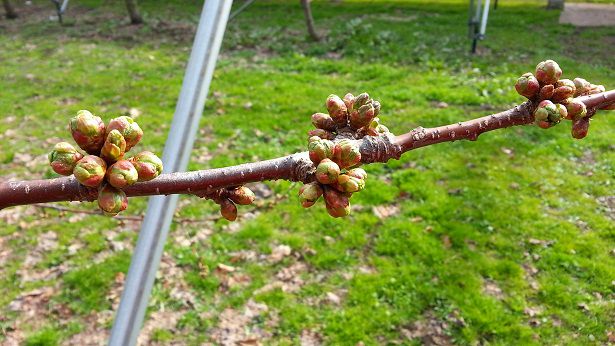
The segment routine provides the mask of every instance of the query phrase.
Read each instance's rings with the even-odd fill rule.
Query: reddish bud
[[[138,181],[147,181],[151,180],[155,178],[161,174],[163,169],[163,164],[161,160],[153,153],[148,151],[144,151],[139,153],[131,158],[129,160],[135,168],[138,174]]]
[[[597,85],[591,84],[590,89],[588,92],[589,95],[596,94],[600,93],[605,92],[605,87],[602,85]]]
[[[335,130],[335,124],[332,117],[330,115],[322,113],[316,113],[311,116],[312,123],[317,129],[321,129],[331,131]]]
[[[555,89],[552,97],[551,98],[553,102],[561,102],[573,96],[574,94],[575,89],[569,86],[560,86]]]
[[[330,215],[334,217],[343,217],[349,215],[350,211],[350,207],[349,200],[350,194],[344,193],[336,190],[332,188],[325,187],[324,192],[324,196],[327,210]]]
[[[314,137],[314,136],[318,137],[322,139],[332,140],[336,137],[335,136],[332,132],[321,129],[319,129],[309,130],[308,135],[310,137]]]
[[[137,182],[138,178],[138,173],[132,163],[127,160],[119,160],[110,166],[107,171],[107,180],[114,188],[122,189],[128,186],[132,185]]]
[[[336,163],[329,159],[323,159],[317,166],[315,175],[317,180],[318,181],[323,184],[331,184],[337,181],[337,179],[340,173],[340,167]]]
[[[369,97],[368,93],[362,93],[355,97],[352,109],[355,110],[361,109],[360,108],[360,107],[372,102],[371,98]]]
[[[589,91],[591,88],[591,83],[590,83],[586,80],[582,78],[576,77],[573,81],[576,91],[575,89],[574,97],[585,95],[587,95]]]
[[[587,115],[587,109],[584,103],[578,100],[574,99],[572,101],[566,104],[567,111],[569,120],[570,119],[582,118]]]
[[[220,205],[220,212],[221,214],[226,220],[231,221],[235,221],[237,217],[238,213],[236,205],[229,199],[226,199],[226,198],[221,200]]]
[[[536,78],[540,83],[545,84],[553,84],[557,82],[562,74],[562,70],[556,62],[552,60],[548,60],[540,62],[537,66],[535,74]]]
[[[343,100],[336,95],[332,94],[327,98],[326,105],[328,112],[337,126],[342,127],[347,125],[348,111],[347,107]]]
[[[539,99],[542,100],[547,100],[551,98],[553,96],[554,92],[554,86],[550,84],[543,86],[540,90],[539,95]]]
[[[78,161],[74,168],[73,173],[76,179],[83,185],[91,187],[95,187],[101,184],[105,176],[107,166],[104,160],[103,160],[97,156],[91,155],[87,155]]]
[[[128,204],[128,200],[125,193],[121,190],[113,187],[109,185],[106,185],[99,188],[98,201],[99,208],[107,215],[113,216],[126,209]]]
[[[363,180],[366,180],[367,178],[367,174],[365,170],[361,168],[353,168],[355,169],[348,170],[346,174],[353,177]]]
[[[343,98],[343,101],[348,111],[352,110],[354,102],[355,97],[351,93],[347,93]]]
[[[355,141],[347,139],[343,139],[335,144],[333,151],[333,156],[332,160],[338,164],[341,169],[349,168],[358,164],[361,160],[361,155],[358,143]]]
[[[129,151],[133,147],[140,141],[143,135],[143,131],[135,121],[131,117],[125,116],[121,116],[111,120],[108,125],[106,133],[109,134],[113,130],[117,130],[121,133],[124,138],[126,142],[126,147],[125,151]]]
[[[323,190],[319,183],[313,182],[308,184],[304,184],[300,189],[298,193],[299,198],[302,206],[305,208],[311,207],[323,194]]]
[[[75,166],[79,160],[83,158],[83,155],[76,150],[72,145],[66,142],[60,142],[55,145],[53,150],[48,154],[48,158],[51,166],[54,171],[58,174],[68,176],[72,174]]]
[[[534,98],[538,92],[540,88],[539,82],[532,73],[526,73],[520,77],[517,81],[515,85],[515,89],[520,95],[530,99]]]
[[[353,110],[349,118],[350,122],[350,126],[354,129],[358,129],[365,126],[369,125],[375,116],[375,110],[372,104],[370,103],[362,106],[357,110]]]
[[[581,139],[587,136],[589,127],[589,118],[576,118],[573,122],[571,132],[573,138],[577,139]]]
[[[255,198],[254,192],[245,186],[240,186],[233,189],[229,190],[229,198],[235,203],[241,205],[249,205],[253,203]]]
[[[312,161],[317,164],[324,159],[331,158],[333,154],[334,144],[332,141],[319,138],[320,137],[310,137],[308,145],[309,156]]]
[[[98,154],[105,140],[105,127],[104,123],[100,117],[94,115],[86,110],[80,110],[75,117],[70,120],[69,129],[75,142],[85,151],[90,154]]]
[[[352,193],[360,191],[364,189],[365,185],[365,181],[363,180],[347,174],[342,174],[338,176],[336,187],[343,192]]]

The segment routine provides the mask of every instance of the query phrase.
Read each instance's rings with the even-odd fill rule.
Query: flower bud
[[[567,86],[571,88],[573,90],[573,94],[576,92],[576,87],[575,82],[569,79],[559,79],[555,84],[555,88],[558,88],[563,86]],[[568,97],[573,97],[573,95],[571,95]]]
[[[97,156],[91,155],[87,155],[78,161],[74,168],[73,173],[76,179],[83,185],[91,187],[95,187],[101,184],[105,176],[107,166],[104,160],[103,160]]]
[[[132,185],[137,182],[138,178],[138,173],[132,163],[127,160],[119,160],[110,166],[107,171],[107,180],[114,188],[122,189],[128,186]]]
[[[319,137],[323,139],[331,140],[335,138],[335,136],[332,132],[328,131],[319,128],[317,129],[311,130],[308,132],[308,136],[311,137],[315,137],[313,136]]]
[[[338,176],[336,187],[337,186],[341,192],[345,192],[352,193],[360,191],[364,189],[365,185],[365,181],[363,180],[347,174],[342,174]]]
[[[241,205],[249,205],[253,203],[255,198],[254,192],[245,186],[239,186],[235,188],[230,190],[229,191],[229,198],[235,203]]]
[[[381,106],[380,102],[374,100],[372,103],[374,110],[374,116],[378,116],[380,112]]]
[[[298,193],[299,198],[302,206],[305,208],[311,207],[323,194],[323,190],[319,183],[313,182],[308,184],[304,184],[300,189]]]
[[[576,91],[575,89],[574,97],[585,95],[589,92],[591,84],[587,80],[578,77],[573,80],[573,82],[575,85]]]
[[[539,99],[542,100],[547,100],[551,98],[553,96],[554,92],[554,86],[550,84],[549,84],[542,87],[539,93]]]
[[[324,159],[331,158],[333,154],[334,144],[332,141],[324,139],[317,137],[310,137],[308,145],[309,156],[312,161],[317,164]]]
[[[73,138],[80,148],[81,148],[90,154],[98,154],[105,140],[105,127],[104,123],[100,117],[94,115],[86,110],[80,110],[74,118],[70,119],[69,128]]]
[[[327,114],[321,113],[316,113],[311,116],[312,123],[317,129],[321,129],[331,131],[335,130],[335,124],[331,116]]]
[[[329,159],[324,159],[317,165],[315,176],[316,176],[316,180],[323,184],[331,184],[337,181],[337,179],[340,173],[340,167],[336,163]]]
[[[515,89],[520,95],[525,97],[531,100],[537,94],[540,88],[539,82],[536,78],[532,73],[526,73],[521,76],[517,81],[515,85]]]
[[[328,187],[325,187],[324,192],[324,196],[327,210],[330,215],[334,217],[343,217],[349,215],[350,211],[350,207],[349,200],[350,194],[344,193]]]
[[[361,160],[361,155],[360,151],[359,146],[357,142],[347,139],[343,139],[335,144],[335,146],[333,149],[333,156],[332,160],[338,164],[341,169],[349,168],[358,164]]]
[[[347,93],[343,98],[343,101],[346,106],[347,110],[350,111],[353,107],[355,97],[351,93]]]
[[[587,114],[587,109],[585,104],[578,100],[574,99],[566,105],[569,120],[570,119],[584,118]]]
[[[562,119],[567,118],[568,114],[567,115],[567,110],[565,106],[561,104],[555,104],[556,110],[555,114],[550,114],[549,117],[549,122],[555,124],[559,123]]]
[[[163,169],[163,164],[161,160],[154,153],[147,151],[143,151],[129,159],[130,163],[134,166],[138,174],[138,181],[147,181],[151,180],[155,178],[161,174]]]
[[[540,62],[537,66],[535,74],[536,78],[540,83],[545,84],[552,84],[556,83],[562,74],[562,70],[556,62],[552,60],[548,60]]]
[[[135,121],[131,117],[127,116],[121,116],[111,120],[108,125],[107,130],[107,135],[113,130],[117,130],[121,133],[124,138],[126,142],[126,152],[136,145],[141,139],[143,135],[143,131]]]
[[[365,170],[361,168],[353,168],[355,169],[348,170],[346,174],[350,176],[354,177],[358,179],[365,180],[367,179],[367,174]]]
[[[560,86],[555,89],[551,99],[554,102],[561,102],[573,96],[574,94],[575,89],[572,87],[566,85],[564,86]]]
[[[110,185],[105,185],[99,188],[98,199],[98,204],[100,209],[107,215],[113,216],[126,209],[128,204],[128,200],[125,193],[121,190],[113,187]]]
[[[358,129],[365,126],[369,125],[372,120],[375,116],[375,110],[372,104],[370,103],[360,107],[358,110],[353,110],[350,116],[350,126],[354,129]]]
[[[124,155],[127,145],[125,139],[119,131],[114,129],[109,132],[101,150],[100,155],[101,158],[110,163],[115,162],[121,159]]]
[[[342,127],[347,125],[348,111],[347,107],[343,100],[336,95],[332,94],[327,98],[326,105],[328,112],[337,126]]]
[[[83,158],[83,155],[76,150],[72,145],[66,142],[60,142],[55,145],[53,150],[48,154],[48,158],[51,166],[54,171],[58,174],[68,176],[72,174],[75,166],[78,161]]]
[[[360,108],[360,107],[365,105],[372,102],[371,101],[371,100],[368,94],[369,93],[362,93],[355,97],[352,109],[355,110],[361,109]]]
[[[225,198],[221,200],[220,205],[220,212],[221,214],[226,220],[231,221],[235,221],[237,217],[238,213],[236,205],[229,199]]]
[[[589,95],[595,94],[603,92],[605,92],[605,87],[602,85],[597,85],[591,84],[590,89],[588,92]]]
[[[577,139],[581,139],[587,136],[589,127],[589,118],[576,118],[573,122],[571,132],[573,138]]]
[[[556,124],[559,120],[559,113],[556,107],[550,100],[545,100],[540,102],[538,106],[534,112],[535,121],[538,126],[542,128],[548,128]]]

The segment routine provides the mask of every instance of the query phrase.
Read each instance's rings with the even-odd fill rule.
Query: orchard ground
[[[282,181],[251,185],[259,197],[255,207],[241,207],[239,222],[231,223],[219,218],[216,204],[193,197],[182,197],[150,303],[140,344],[261,343],[279,345],[308,344],[356,345],[411,344],[533,344],[600,345],[615,342],[615,112],[601,112],[593,119],[588,139],[572,140],[569,121],[548,130],[525,126],[484,134],[475,142],[446,143],[409,152],[399,161],[370,165],[366,190],[354,196],[352,216],[342,220],[329,218],[322,204],[302,210],[296,196],[299,185]],[[313,2],[317,30],[326,38],[319,43],[308,40],[299,2],[258,1],[229,24],[189,169],[205,169],[276,157],[305,149],[311,114],[323,110],[327,94],[366,91],[382,102],[382,121],[395,133],[466,120],[503,110],[523,101],[512,88],[517,77],[547,58],[560,62],[565,78],[581,77],[615,89],[615,28],[581,28],[557,24],[559,12],[542,10],[543,2],[502,1],[490,17],[487,36],[475,57],[468,54],[466,2]],[[122,4],[90,0],[69,5],[64,28],[47,18],[54,12],[49,2],[36,1],[30,7],[18,6],[22,19],[0,21],[0,176],[2,180],[53,177],[45,156],[57,141],[70,140],[66,122],[80,109],[88,109],[107,120],[120,114],[134,115],[146,134],[138,149],[161,153],[176,102],[201,5],[201,1],[176,1],[161,7],[158,1],[140,1],[146,25],[129,27]],[[0,343],[22,342],[27,345],[86,344],[106,343],[140,222],[26,206],[0,211]],[[124,215],[143,215],[147,199],[132,199]],[[94,211],[95,203],[58,203],[63,207]]]

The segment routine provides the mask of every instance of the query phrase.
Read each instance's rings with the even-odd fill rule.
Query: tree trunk
[[[564,0],[548,0],[547,9],[552,9],[563,10],[564,8]]]
[[[320,40],[320,38],[316,32],[314,26],[314,22],[311,11],[310,0],[300,0],[302,6],[304,11],[304,14],[307,26],[308,32],[310,36],[313,40],[318,41]]]
[[[143,20],[138,10],[137,4],[137,0],[125,0],[126,6],[130,16],[131,24],[142,24]]]
[[[14,19],[18,17],[17,13],[14,8],[9,1],[10,0],[2,0],[3,6],[5,10],[6,14],[5,13],[6,18],[10,19]]]

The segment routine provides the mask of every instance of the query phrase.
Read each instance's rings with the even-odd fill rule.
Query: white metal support
[[[169,134],[165,146],[162,159],[165,173],[184,171],[187,166],[208,91],[233,0],[205,0],[195,38]],[[130,346],[135,345],[141,328],[153,284],[178,199],[177,195],[169,196],[154,196],[149,199],[146,213],[131,261],[120,304],[111,333],[109,346]]]

